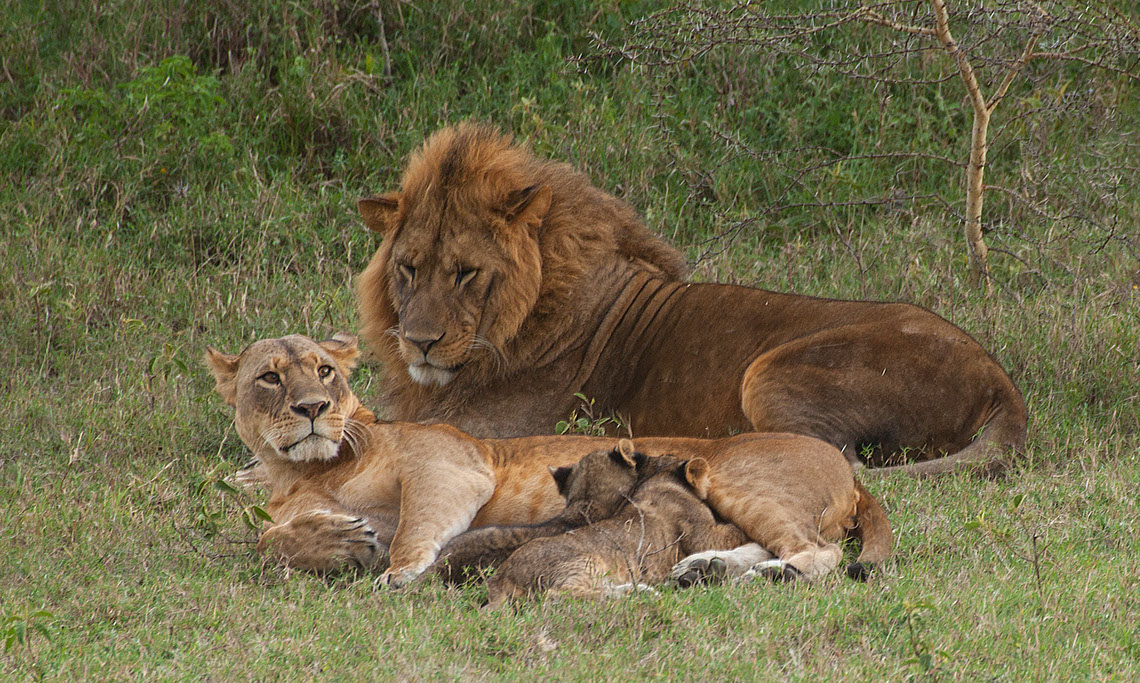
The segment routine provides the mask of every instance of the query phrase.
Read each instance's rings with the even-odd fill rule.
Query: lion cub
[[[555,537],[539,538],[523,545],[508,558],[488,582],[488,607],[496,607],[505,600],[530,592],[561,590],[577,596],[617,595],[645,584],[660,583],[668,577],[672,567],[684,556],[708,550],[728,550],[750,543],[744,533],[733,524],[718,521],[705,502],[709,485],[709,463],[700,457],[685,461],[668,455],[653,458],[655,472],[635,487],[627,504],[609,519]]]
[[[461,582],[476,577],[478,569],[498,566],[518,548],[532,539],[554,536],[611,517],[627,500],[627,496],[638,482],[656,471],[657,459],[635,451],[632,440],[622,439],[615,448],[592,451],[573,466],[548,467],[561,496],[566,499],[566,508],[555,517],[537,524],[513,526],[493,526],[468,531],[455,538],[443,549],[432,570],[448,582]]]

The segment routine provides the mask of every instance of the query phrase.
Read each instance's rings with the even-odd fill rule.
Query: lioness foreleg
[[[475,470],[448,463],[441,463],[432,469],[422,468],[401,482],[400,519],[390,547],[390,566],[379,579],[382,585],[398,588],[419,576],[435,561],[442,547],[450,540],[467,529],[479,510],[491,497],[494,491],[494,480],[489,470]]]

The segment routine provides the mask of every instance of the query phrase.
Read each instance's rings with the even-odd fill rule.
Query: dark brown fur
[[[577,406],[576,391],[596,399],[595,409],[622,414],[637,435],[720,436],[737,431],[793,432],[814,436],[837,446],[854,462],[866,453],[872,466],[919,459],[905,471],[919,475],[950,471],[959,463],[988,462],[1025,443],[1026,413],[1023,399],[1003,370],[970,336],[931,312],[912,305],[828,300],[728,285],[682,283],[684,264],[678,252],[648,231],[626,203],[596,188],[565,164],[542,161],[490,127],[466,124],[438,131],[410,160],[399,191],[359,202],[366,224],[386,237],[357,283],[363,335],[385,366],[396,419],[448,423],[477,436],[543,435]]]

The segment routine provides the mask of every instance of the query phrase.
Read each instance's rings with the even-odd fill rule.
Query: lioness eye
[[[410,283],[414,280],[415,273],[415,269],[408,265],[403,264],[399,264],[398,268],[400,272],[406,280]]]
[[[256,378],[259,380],[272,385],[276,385],[280,383],[280,378],[278,374],[274,372],[267,372]]]
[[[478,270],[473,268],[471,269],[460,269],[456,275],[456,286],[460,287],[466,284],[477,274]]]
[[[327,378],[331,376],[333,372],[333,368],[328,365],[323,365],[318,369],[318,373],[320,378]]]

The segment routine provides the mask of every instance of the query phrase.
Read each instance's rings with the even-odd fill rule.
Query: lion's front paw
[[[345,567],[365,568],[374,565],[380,556],[381,548],[375,532],[364,518],[324,511],[313,511],[298,516],[284,524],[273,527],[264,534],[258,544],[259,551],[277,557],[290,567],[320,572],[336,570]]]

